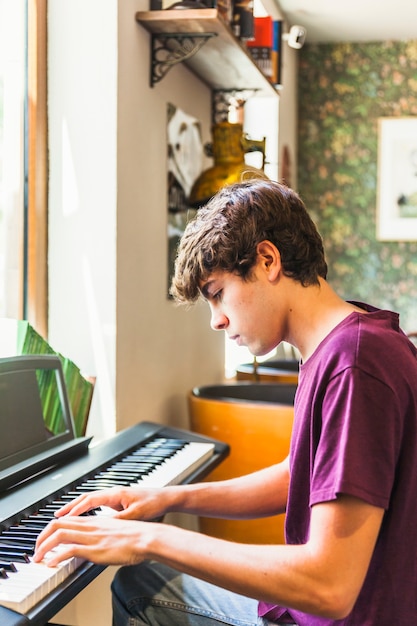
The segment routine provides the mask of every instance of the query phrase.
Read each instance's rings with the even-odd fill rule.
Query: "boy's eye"
[[[222,290],[219,290],[215,292],[211,295],[211,299],[214,300],[219,300],[221,298]]]

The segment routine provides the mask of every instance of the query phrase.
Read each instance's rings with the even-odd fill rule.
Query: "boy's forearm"
[[[232,519],[247,519],[272,515],[284,512],[286,504],[288,485],[288,471],[286,462],[242,477],[222,481],[199,483],[185,486],[171,487],[166,494],[168,502],[167,511],[181,512],[209,517],[216,517]]]
[[[253,545],[230,542],[164,524],[147,526],[138,538],[139,557],[153,559],[163,562],[179,570],[241,594],[298,609],[302,611],[336,620],[343,618],[352,610],[364,581],[379,533],[384,511],[361,500],[350,496],[341,496],[336,500],[313,506],[309,541],[305,544],[295,545]],[[335,522],[338,533],[328,533],[328,527]]]

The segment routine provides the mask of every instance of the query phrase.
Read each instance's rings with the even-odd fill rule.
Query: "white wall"
[[[114,433],[115,423],[116,270],[117,124],[117,0],[70,0],[50,0],[48,14],[49,167],[49,341],[54,348],[75,361],[85,373],[98,376],[93,408],[93,431],[101,436]]]

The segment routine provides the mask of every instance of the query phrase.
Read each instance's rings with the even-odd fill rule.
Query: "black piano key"
[[[144,471],[151,466],[147,465],[142,466],[142,464],[133,462],[127,462],[125,463],[118,463],[111,466],[105,471],[101,472],[101,474],[105,474],[109,472],[123,473],[125,474],[130,472],[135,473]]]
[[[139,474],[137,475],[127,474],[122,476],[118,475],[114,475],[110,474],[109,476],[103,476],[98,478],[98,480],[102,479],[106,480],[110,480],[116,482],[116,484],[127,485],[134,483],[138,480]]]
[[[131,455],[132,458],[140,459],[144,461],[150,462],[157,463],[165,459],[169,456],[171,455],[167,454],[156,454],[155,452],[151,451],[145,453],[140,451],[136,451],[138,452],[133,452]]]
[[[0,567],[0,578],[6,579],[9,578],[7,571],[3,568]]]
[[[31,521],[20,520],[23,527],[29,530],[37,531],[38,535],[40,533],[42,529],[46,527],[47,524],[38,523]]]
[[[122,476],[115,474],[113,475],[109,473],[105,472],[101,473],[103,474],[99,474],[84,481],[85,484],[88,484],[92,482],[99,481],[110,481],[114,479],[127,480],[126,476]]]
[[[143,460],[143,462],[147,461],[149,462],[151,457],[155,455],[155,451],[151,450],[145,450],[137,449],[139,450],[134,450],[132,451],[128,454],[123,457],[123,460],[132,459]]]
[[[0,537],[0,542],[9,545],[17,546],[21,547],[22,545],[26,545],[32,548],[35,547],[38,535],[31,537],[14,535],[10,534],[5,534]]]
[[[104,472],[101,472],[94,477],[96,478],[100,478],[100,476],[133,476],[133,477],[137,474],[139,474],[145,470],[137,466],[136,468],[134,465],[122,465],[124,466],[113,467],[109,467],[109,469]]]
[[[30,515],[25,518],[26,520],[33,521],[41,523],[44,523],[45,525],[49,523],[51,519],[51,515],[45,515],[33,514],[35,515]]]
[[[57,506],[53,508],[43,508],[38,510],[36,513],[42,517],[49,519],[49,520],[54,518],[54,514],[60,507]]]
[[[26,537],[7,537],[2,534],[0,537],[0,548],[3,546],[10,546],[14,547],[15,546],[20,550],[26,548],[29,550],[34,548],[36,542],[36,538],[29,539]]]
[[[15,572],[19,571],[18,570],[18,569],[15,564],[15,563],[7,561],[0,561],[0,567],[6,571]]]
[[[98,488],[98,486],[90,485],[82,485],[78,494],[78,495],[82,495],[80,494],[96,491]],[[108,487],[108,486],[109,485],[105,486]],[[101,488],[103,488],[102,486]]]
[[[131,454],[141,455],[145,456],[147,455],[151,455],[155,454],[156,455],[160,453],[163,454],[167,452],[166,448],[162,446],[163,447],[157,446],[148,446],[146,447],[142,447],[132,451]]]
[[[141,452],[143,451],[146,453],[151,452],[155,454],[161,454],[166,455],[174,453],[184,447],[185,442],[182,443],[177,445],[177,444],[168,445],[168,444],[162,446],[160,445],[152,446],[147,449],[145,448],[138,448],[137,452]]]
[[[98,512],[102,510],[101,507],[95,507],[95,508],[88,510],[81,514],[81,516],[89,516],[89,515],[93,516],[97,515]]]
[[[26,532],[23,530],[12,530],[8,529],[10,530],[3,531],[0,536],[0,543],[4,539],[27,539],[28,541],[32,540],[35,541],[39,533],[34,531],[30,531]]]
[[[134,480],[140,472],[135,472],[129,469],[115,469],[117,470],[112,469],[112,470],[98,474],[96,478],[115,478],[127,480]]]
[[[91,479],[82,484],[85,486],[94,485],[113,486],[129,486],[132,481],[115,477],[101,477],[96,479]]]
[[[83,483],[77,487],[78,494],[79,493],[85,493],[89,491],[97,489],[94,486],[93,489],[91,484]]]
[[[110,468],[116,468],[135,467],[139,468],[143,467],[144,469],[147,467],[153,466],[153,463],[146,461],[138,459],[139,458],[129,456],[118,462],[113,464]]]
[[[15,525],[10,527],[7,531],[3,531],[6,533],[10,533],[22,536],[33,537],[37,537],[39,534],[39,529],[31,529],[24,526],[19,525]]]
[[[138,476],[144,475],[148,473],[154,469],[154,466],[149,466],[143,467],[131,464],[127,464],[124,468],[120,468],[118,467],[111,471],[131,472]]]
[[[3,548],[0,548],[0,561],[19,562],[29,563],[30,561],[29,555],[26,553],[21,553],[17,551],[13,552],[3,552]]]
[[[83,493],[104,489],[111,488],[115,486],[116,485],[102,482],[96,482],[98,481],[88,484],[83,484],[80,488]]]
[[[49,519],[48,522],[39,522],[32,520],[21,520],[21,524],[27,528],[30,529],[37,529],[39,533],[43,528],[44,528],[50,523]]]
[[[13,554],[22,554],[33,555],[34,547],[26,544],[22,545],[9,545],[3,542],[0,545],[0,554],[3,556]]]
[[[145,464],[145,459],[141,460],[134,456],[133,457],[133,453],[131,453],[114,463],[117,464],[124,465],[129,463],[139,463],[141,462]]]
[[[147,461],[145,462],[144,460],[133,457],[127,457],[125,461],[121,462],[125,467],[130,465],[129,464],[135,465],[138,469],[145,469],[143,470],[149,469],[155,467],[155,463],[153,462]]]
[[[115,464],[108,469],[111,471],[120,471],[118,470],[124,471],[132,469],[135,471],[145,471],[150,468],[154,467],[154,464],[150,463],[144,463],[135,459],[131,459]]]
[[[155,440],[150,442],[145,446],[139,447],[138,450],[140,451],[155,450],[159,451],[160,449],[164,451],[170,447],[171,446],[169,445],[174,445],[174,441],[170,444],[168,440],[155,439]]]

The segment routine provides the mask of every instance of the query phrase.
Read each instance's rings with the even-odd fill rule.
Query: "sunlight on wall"
[[[113,345],[116,332],[115,327],[110,325],[104,328],[99,311],[99,305],[96,295],[96,289],[92,277],[91,261],[84,254],[83,263],[83,275],[88,318],[87,323],[93,351],[93,359],[96,366],[95,375],[97,379],[87,429],[87,433],[94,434],[97,439],[107,438],[113,435],[115,431],[115,417],[113,408],[115,404],[114,391],[110,369],[111,365],[107,357],[108,351],[106,344]]]
[[[68,128],[67,122],[64,118],[62,121],[62,210],[64,216],[68,216],[75,212],[79,209],[79,197],[77,179],[75,171],[74,162]]]

